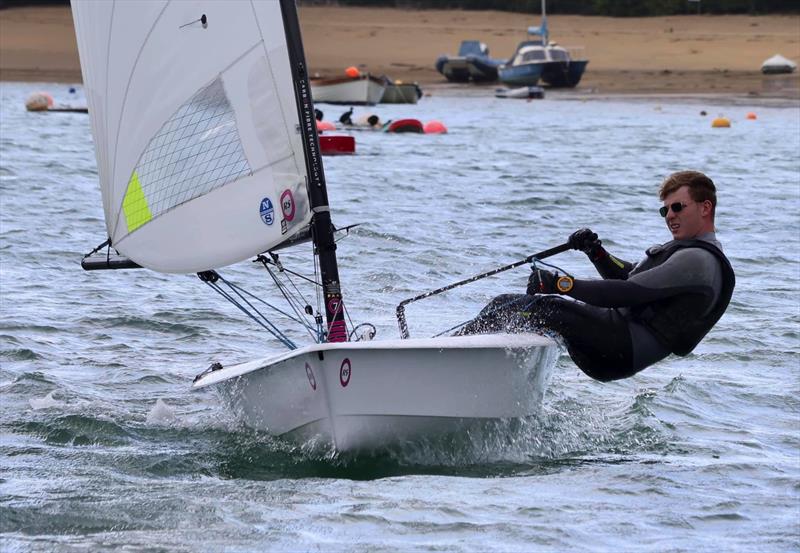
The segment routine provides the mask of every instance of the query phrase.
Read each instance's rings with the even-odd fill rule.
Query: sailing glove
[[[602,242],[596,233],[587,228],[583,228],[576,231],[569,236],[568,243],[572,249],[583,251],[593,262],[602,257],[605,251],[602,247]]]
[[[557,293],[556,284],[558,276],[555,272],[542,269],[533,269],[528,281],[528,285],[526,291],[527,295],[546,294],[552,294]]]

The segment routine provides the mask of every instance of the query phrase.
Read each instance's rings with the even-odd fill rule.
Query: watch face
[[[562,276],[557,279],[556,285],[560,293],[564,293],[568,292],[572,289],[573,285],[573,279],[568,276]]]

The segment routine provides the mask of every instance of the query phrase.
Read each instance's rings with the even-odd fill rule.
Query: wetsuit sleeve
[[[699,248],[687,248],[676,253],[661,265],[634,275],[627,280],[610,279],[606,280],[575,280],[573,288],[567,295],[591,305],[602,307],[630,307],[685,293],[702,294],[714,299],[721,288],[722,278],[721,267],[713,254]]]
[[[605,279],[613,279],[626,280],[634,265],[628,262],[615,257],[608,253],[604,248],[601,247],[589,257],[591,261],[600,275]]]

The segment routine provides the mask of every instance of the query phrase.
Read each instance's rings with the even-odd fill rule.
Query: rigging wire
[[[287,290],[287,286],[282,282],[280,280],[268,264],[268,260],[262,256],[257,259],[261,262],[269,274],[276,286],[283,296],[298,318],[304,318],[302,311],[298,307],[299,302],[296,298],[292,296],[290,291]],[[304,325],[312,338],[317,339],[314,335],[314,329],[309,327],[310,326],[304,323]]]
[[[236,288],[214,271],[207,271],[202,273],[198,273],[198,277],[207,284],[214,290],[230,302],[291,350],[297,349],[297,346],[266,317],[243,296]],[[218,280],[224,283],[245,303],[260,317],[260,319],[254,315],[246,308],[234,297],[217,283]]]
[[[311,327],[306,320],[297,318],[297,317],[273,305],[252,293],[231,282],[225,281],[228,285],[238,290],[242,293],[263,304],[284,316],[290,320],[301,325],[311,328]]]

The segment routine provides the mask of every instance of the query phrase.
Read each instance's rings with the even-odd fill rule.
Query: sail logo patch
[[[305,369],[306,373],[309,383],[311,386],[312,390],[316,390],[317,386],[317,385],[313,371],[311,367],[307,362],[305,365]]]
[[[294,200],[291,191],[288,189],[283,191],[280,198],[281,207],[285,220],[291,222],[294,218],[296,209]]]
[[[349,383],[351,376],[351,363],[349,358],[345,358],[342,362],[340,369],[340,383],[342,387],[346,387]]]
[[[272,203],[269,198],[266,197],[262,199],[259,210],[261,219],[266,225],[272,225],[274,222],[274,208]]]

